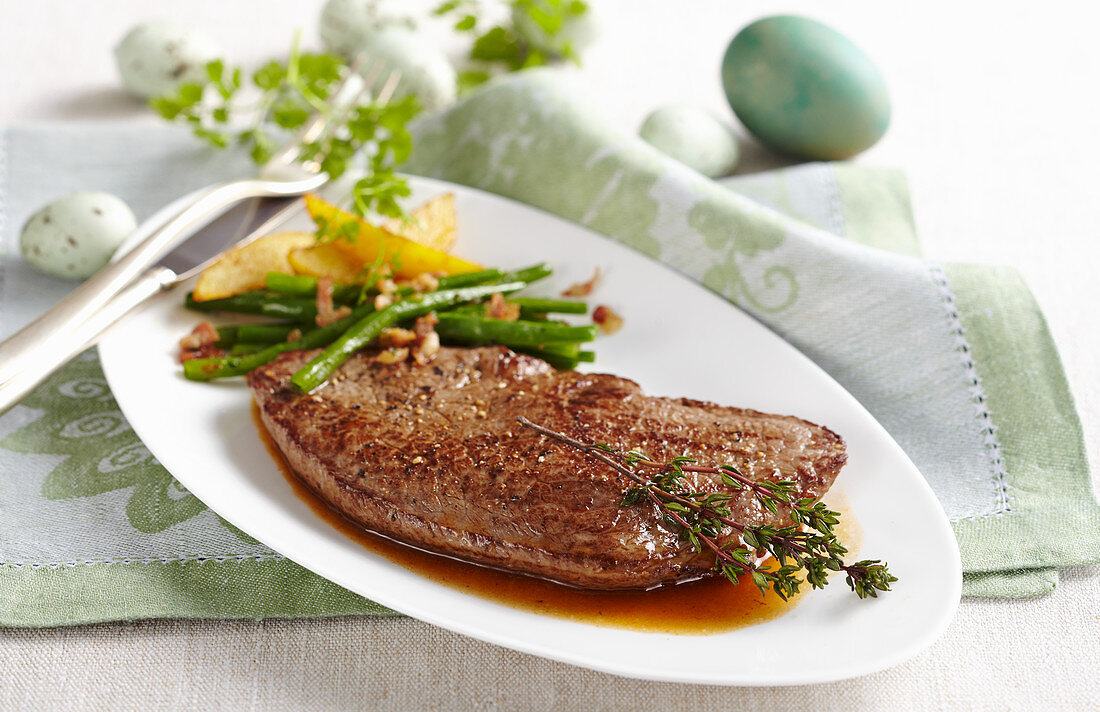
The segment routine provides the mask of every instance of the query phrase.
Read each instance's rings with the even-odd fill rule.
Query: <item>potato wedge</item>
[[[479,270],[480,266],[420,244],[373,225],[328,203],[317,196],[311,194],[306,196],[307,209],[318,225],[325,225],[327,230],[340,235],[330,242],[364,266],[373,264],[381,252],[384,261],[391,263],[398,278],[412,278],[421,273],[438,271],[453,274]]]
[[[289,255],[289,262],[296,273],[319,278],[328,277],[338,283],[352,283],[358,281],[362,271],[362,265],[354,258],[347,255],[343,250],[330,243],[324,243],[294,250]]]
[[[409,212],[408,219],[394,218],[381,225],[384,230],[440,252],[449,252],[455,241],[457,234],[457,224],[455,208],[455,198],[453,193],[446,193],[435,197]]]
[[[293,272],[288,256],[291,251],[316,243],[314,235],[308,232],[283,232],[265,236],[240,247],[229,250],[223,256],[200,275],[193,294],[194,301],[205,301],[233,296],[264,287],[267,271]]]

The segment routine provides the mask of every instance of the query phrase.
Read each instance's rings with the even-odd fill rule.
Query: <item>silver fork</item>
[[[0,413],[6,411],[47,376],[97,339],[101,333],[145,299],[197,273],[213,260],[180,274],[165,267],[148,268],[200,229],[240,201],[251,198],[286,198],[298,196],[324,185],[329,179],[315,162],[299,161],[301,145],[317,140],[329,126],[331,116],[317,112],[289,143],[280,148],[261,168],[257,177],[217,184],[200,192],[194,201],[162,226],[144,225],[138,229],[150,233],[122,258],[105,267],[33,322],[0,344]],[[363,78],[357,61],[333,94],[333,106],[351,107],[371,88],[378,71],[377,65]],[[384,103],[393,93],[401,76],[393,72],[376,98]],[[278,214],[285,221],[292,208],[286,208]],[[253,239],[260,234],[258,230],[241,241]],[[125,299],[118,296],[126,289]]]

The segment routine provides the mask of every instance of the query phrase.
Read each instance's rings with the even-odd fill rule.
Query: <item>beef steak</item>
[[[331,506],[364,527],[416,547],[577,586],[601,589],[642,589],[710,574],[714,555],[696,552],[662,521],[653,505],[620,506],[627,479],[604,465],[517,424],[517,415],[584,441],[609,443],[625,450],[638,449],[658,461],[689,453],[704,464],[733,464],[749,477],[794,480],[799,496],[822,497],[847,459],[842,439],[827,429],[799,419],[685,399],[646,396],[636,383],[613,375],[555,371],[540,359],[514,353],[502,347],[443,348],[431,365],[379,364],[368,351],[350,358],[325,385],[308,395],[296,391],[288,379],[317,352],[288,352],[247,377],[264,423],[298,477]],[[731,504],[736,519],[760,524],[772,518],[750,495],[742,492]],[[728,489],[721,482],[703,474],[694,483],[704,491]]]

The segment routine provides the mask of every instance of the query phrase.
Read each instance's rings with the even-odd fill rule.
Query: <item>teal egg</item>
[[[774,16],[755,21],[740,31],[729,44],[722,62],[722,79],[728,102],[745,127],[763,143],[779,151],[814,160],[843,159],[863,151],[878,141],[888,128],[891,112],[889,95],[882,75],[865,53],[840,33],[817,21],[797,16]]]

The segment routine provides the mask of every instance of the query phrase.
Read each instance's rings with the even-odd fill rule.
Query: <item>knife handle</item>
[[[51,340],[51,348],[37,352],[34,360],[16,374],[0,385],[0,415],[19,402],[58,368],[95,343],[101,335],[124,316],[145,301],[173,284],[177,276],[172,270],[162,267],[156,267],[147,271],[113,299],[82,323]]]
[[[242,198],[242,188],[253,181],[235,181],[214,186],[204,191],[188,206],[160,226],[149,220],[138,228],[138,233],[148,233],[124,256],[104,267],[39,317],[0,344],[0,384],[16,376],[49,350],[49,345],[88,318],[122,290],[144,270],[148,268],[180,241]]]
[[[237,180],[215,185],[200,192],[192,202],[160,227],[149,220],[137,229],[139,233],[148,233],[125,255],[107,265],[38,318],[0,344],[0,384],[17,376],[64,334],[88,318],[125,288],[135,278],[196,231],[242,200],[254,197],[282,197],[300,194],[324,182],[323,173],[296,181]]]

